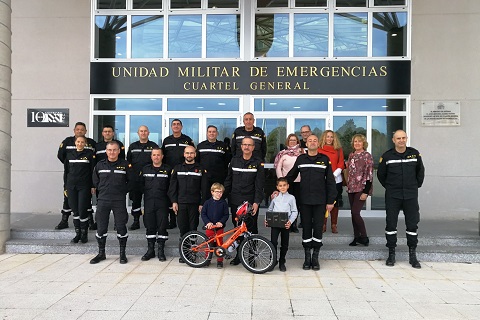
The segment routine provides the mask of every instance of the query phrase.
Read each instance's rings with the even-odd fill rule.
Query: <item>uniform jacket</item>
[[[107,159],[106,150],[106,148],[107,142],[103,141],[101,141],[96,144],[96,159],[97,163],[102,160]],[[118,140],[114,139],[112,140],[115,141],[119,144],[120,148],[120,152],[119,157],[121,159],[125,159],[125,148],[122,142]]]
[[[203,221],[205,225],[211,222],[214,224],[220,222],[223,224],[224,228],[229,217],[229,210],[227,202],[223,199],[218,200],[214,200],[213,197],[204,202],[201,212],[201,216]]]
[[[91,150],[87,150],[83,149],[85,150],[79,151],[75,150],[67,153],[67,155],[64,164],[64,171],[66,179],[64,182],[67,187],[72,187],[74,186],[84,188],[93,188],[92,173],[95,166],[95,158]]]
[[[388,196],[399,199],[410,199],[418,197],[418,189],[422,186],[424,179],[424,167],[421,155],[415,148],[407,147],[405,153],[399,153],[393,148],[385,152],[382,156],[379,163],[377,174],[377,176],[380,182],[386,189],[386,196]]]
[[[265,179],[264,166],[261,160],[252,156],[249,160],[245,160],[242,155],[233,157],[228,168],[228,173],[225,182],[225,196],[229,196],[229,204],[232,206],[237,206],[246,201],[252,204],[255,203],[260,204],[264,198],[264,190]]]
[[[182,135],[176,139],[172,134],[164,139],[162,145],[162,149],[164,157],[163,160],[164,162],[174,168],[175,166],[184,162],[184,151],[185,147],[189,146],[194,146],[193,140],[188,136],[184,134],[180,134]]]
[[[206,197],[208,187],[205,171],[201,165],[196,162],[193,164],[187,164],[184,162],[176,166],[172,171],[170,184],[168,194],[172,202],[183,204],[195,204],[202,205]]]
[[[58,154],[57,152],[57,157],[63,164],[65,161],[66,157],[69,152],[76,151],[75,141],[75,137],[74,136],[70,136],[63,140],[59,147]],[[84,148],[84,149],[89,151],[93,154],[95,154],[96,146],[96,141],[90,138],[87,138],[87,142]]]
[[[225,143],[217,140],[213,143],[206,140],[198,144],[197,149],[197,160],[204,168],[209,176],[214,180],[219,182],[223,184],[225,179],[228,167],[229,159],[229,151]]]
[[[125,201],[126,195],[130,190],[132,185],[132,181],[135,181],[135,175],[130,164],[125,159],[119,159],[113,163],[107,160],[100,161],[95,167],[93,174],[93,185],[98,191],[98,200],[106,200]]]
[[[319,153],[314,156],[310,156],[307,154],[301,154],[297,159],[294,165],[285,178],[291,183],[295,180],[299,173],[301,174],[301,180],[299,184],[302,204],[315,205],[333,204],[337,196],[336,183],[330,166],[329,158],[325,155]]]
[[[145,143],[142,143],[139,141],[134,142],[129,146],[127,154],[127,161],[131,164],[134,171],[138,176],[143,167],[147,165],[152,163],[151,157],[151,153],[154,148],[160,148],[155,142],[149,140]]]
[[[288,212],[288,218],[291,223],[293,223],[297,217],[298,213],[298,210],[296,205],[296,201],[295,197],[287,192],[283,195],[280,191],[277,196],[271,201],[268,211],[281,212]]]
[[[167,196],[170,183],[170,179],[172,168],[168,165],[162,163],[160,167],[156,167],[151,164],[148,165],[143,168],[140,174],[141,180],[141,184],[143,189],[144,195],[144,201],[146,202],[158,200],[161,201],[169,202],[168,196]]]
[[[263,130],[258,127],[254,127],[252,131],[246,131],[244,126],[237,128],[234,132],[232,137],[231,146],[231,151],[233,156],[242,155],[242,151],[241,146],[243,138],[249,137],[253,139],[255,143],[255,148],[253,152],[253,156],[259,159],[264,163],[267,151],[266,135]]]

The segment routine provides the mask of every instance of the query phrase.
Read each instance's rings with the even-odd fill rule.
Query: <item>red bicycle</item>
[[[243,266],[252,273],[261,274],[271,270],[274,266],[277,259],[276,251],[272,243],[264,237],[256,234],[252,234],[248,231],[245,220],[252,212],[252,207],[247,201],[237,208],[236,219],[241,225],[221,234],[217,234],[213,237],[209,239],[204,233],[197,231],[192,231],[185,234],[181,239],[179,247],[180,255],[189,266],[199,268],[208,264],[214,254],[218,257],[224,257],[228,256],[228,248],[236,244],[239,237],[244,236],[243,240],[237,248],[240,260]],[[219,239],[227,235],[232,235],[221,245]]]

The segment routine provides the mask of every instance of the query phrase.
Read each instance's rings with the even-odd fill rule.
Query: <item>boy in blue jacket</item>
[[[215,236],[215,234],[220,234],[224,232],[224,227],[229,217],[229,208],[227,203],[222,197],[223,193],[225,189],[223,185],[219,183],[213,183],[210,190],[211,191],[212,197],[205,202],[202,208],[201,213],[201,218],[205,224],[206,230],[206,237],[211,238]],[[217,257],[217,268],[223,268],[223,257]],[[223,238],[220,239],[220,244],[223,244]]]

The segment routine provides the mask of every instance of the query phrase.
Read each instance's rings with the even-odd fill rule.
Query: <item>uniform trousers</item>
[[[357,192],[355,193],[348,193],[349,201],[351,209],[351,218],[354,231],[354,237],[357,238],[363,237],[367,237],[366,229],[364,221],[360,214],[363,207],[365,203],[365,200],[359,200],[363,192]]]
[[[151,238],[168,239],[168,234],[167,230],[168,224],[169,206],[169,202],[165,201],[151,200],[151,201],[145,201],[144,214],[143,218],[146,229],[146,234],[147,238]]]
[[[101,238],[107,236],[110,213],[110,211],[113,211],[115,225],[117,233],[117,237],[122,238],[128,237],[126,225],[128,221],[128,215],[126,207],[126,200],[105,200],[99,199],[97,202],[97,211],[96,215],[97,221],[97,238]]]
[[[300,213],[302,220],[303,227],[302,232],[302,244],[304,248],[319,248],[323,245],[322,241],[323,233],[322,234],[325,215],[326,208],[325,204],[314,205],[302,204],[302,212]]]
[[[177,224],[180,231],[180,238],[188,232],[196,230],[199,224],[199,204],[178,204],[177,220]]]
[[[288,250],[290,230],[288,229],[276,227],[271,227],[271,241],[276,250],[277,250],[278,244],[278,238],[280,234],[281,241],[280,254],[280,262],[285,262],[285,257]]]
[[[395,248],[397,240],[397,228],[399,211],[403,210],[405,218],[407,243],[409,248],[416,248],[418,243],[418,238],[417,231],[420,218],[418,198],[406,199],[399,199],[388,196],[385,197],[386,209],[386,238],[387,242],[386,246],[389,248]]]
[[[136,187],[135,190],[130,191],[129,196],[129,197],[132,202],[131,210],[131,214],[134,216],[136,215],[140,216],[141,214],[141,210],[142,198],[143,194],[140,190],[139,191],[140,187]]]
[[[254,216],[246,215],[245,219],[244,220],[246,224],[248,231],[252,233],[253,234],[258,234],[258,210],[257,212]],[[233,226],[238,226],[240,222],[238,222],[234,219],[236,219],[236,214],[238,206],[230,206]]]
[[[219,228],[215,229],[206,229],[205,231],[206,235],[209,239],[213,238],[216,234],[221,234],[224,232],[224,228]],[[223,245],[223,237],[220,237],[219,240],[219,244],[222,245]],[[217,260],[219,262],[223,262],[224,258],[222,257],[218,257]],[[215,246],[218,244],[215,242],[211,244]]]
[[[86,187],[68,186],[67,187],[68,203],[73,213],[73,222],[76,229],[81,228],[88,228],[88,220],[89,214],[88,210],[91,206],[91,188]]]

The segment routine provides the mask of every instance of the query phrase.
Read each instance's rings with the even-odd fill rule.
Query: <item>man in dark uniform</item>
[[[248,230],[254,234],[258,234],[258,212],[259,206],[264,198],[264,186],[265,182],[264,165],[261,160],[253,155],[255,144],[254,139],[247,137],[242,139],[241,147],[242,153],[233,157],[229,165],[227,176],[225,180],[225,196],[229,196],[229,203],[231,210],[233,224],[235,227],[237,223],[235,220],[237,207],[247,200],[253,206],[253,216],[249,218],[245,221],[247,225]],[[237,255],[230,263],[237,266],[240,262],[238,252]]]
[[[64,139],[60,145],[57,155],[57,158],[64,164],[68,153],[76,150],[75,142],[75,138],[81,136],[85,136],[87,131],[85,123],[81,122],[77,122],[75,126],[73,131],[75,136],[71,136]],[[68,222],[69,216],[71,215],[72,211],[68,204],[68,200],[66,192],[65,185],[64,186],[64,193],[63,191],[64,198],[63,203],[63,207],[61,211],[62,215],[62,218],[60,222],[54,229],[58,230],[64,229],[69,227]],[[85,150],[90,151],[94,156],[95,154],[96,143],[92,138],[87,138],[87,142],[85,146]],[[89,218],[90,224],[93,224],[93,211],[90,204],[90,208],[87,210],[89,213]],[[63,180],[65,181],[65,171]]]
[[[197,229],[199,222],[199,216],[208,191],[208,189],[205,171],[201,165],[195,162],[196,151],[194,146],[187,146],[184,150],[184,162],[175,166],[172,172],[168,194],[172,202],[172,207],[177,217],[178,226],[180,231],[180,238],[186,233]],[[181,257],[178,262],[185,263]]]
[[[129,229],[132,230],[140,229],[139,219],[142,213],[141,209],[142,199],[142,190],[140,178],[140,173],[144,166],[151,164],[151,153],[154,148],[160,148],[155,142],[149,140],[149,130],[147,126],[143,125],[139,127],[137,132],[140,140],[133,143],[129,146],[127,154],[127,160],[132,166],[134,172],[137,178],[137,180],[132,187],[133,189],[130,191],[129,196],[132,201],[132,206],[131,213],[134,219],[132,224]]]
[[[207,172],[207,185],[210,186],[214,183],[219,183],[223,185],[225,179],[229,161],[229,152],[226,144],[222,141],[217,140],[218,132],[216,127],[210,124],[207,128],[207,140],[204,141],[198,144],[197,151],[197,160]]]
[[[146,166],[142,169],[141,176],[142,186],[144,194],[144,221],[146,229],[146,234],[148,249],[144,256],[140,260],[147,261],[155,257],[155,242],[158,242],[158,259],[161,261],[167,261],[164,252],[165,243],[168,238],[167,226],[168,224],[168,212],[170,202],[167,195],[170,182],[170,177],[172,168],[166,164],[162,164],[163,154],[161,148],[154,148],[151,154],[152,164]]]
[[[164,162],[173,168],[177,165],[184,162],[184,151],[185,147],[190,146],[194,146],[193,140],[188,136],[182,133],[183,126],[182,121],[178,119],[174,119],[171,123],[172,134],[164,139],[162,145],[162,149],[164,157]],[[172,208],[170,211],[169,217],[170,219],[168,227],[170,229],[176,228],[176,216]]]
[[[377,175],[380,182],[385,189],[386,219],[386,245],[389,249],[389,255],[386,261],[386,266],[394,266],[395,262],[395,250],[397,239],[397,227],[399,211],[403,210],[405,218],[407,243],[409,250],[409,263],[415,268],[422,268],[416,256],[416,249],[418,242],[418,236],[417,231],[420,218],[418,199],[418,189],[422,186],[424,179],[424,167],[421,155],[416,149],[406,146],[408,138],[404,130],[397,130],[393,136],[394,147],[384,153],[380,159]]]
[[[111,141],[115,141],[119,144],[120,148],[120,152],[119,157],[121,159],[125,159],[125,148],[122,142],[116,139],[114,139],[114,130],[112,126],[110,125],[105,125],[102,131],[103,141],[99,141],[96,145],[96,159],[97,163],[102,160],[107,159],[106,152],[106,147],[107,143]]]
[[[323,235],[322,233],[325,214],[326,210],[332,211],[337,194],[336,185],[329,159],[326,155],[318,153],[319,144],[318,139],[315,135],[310,135],[307,139],[307,153],[299,155],[294,165],[285,178],[292,184],[299,174],[301,174],[300,189],[301,211],[303,227],[302,236],[302,243],[305,253],[305,260],[302,269],[307,270],[311,269],[316,270],[320,269],[318,258],[320,249],[323,245],[322,239]],[[313,247],[313,255],[311,252]]]
[[[231,151],[233,156],[237,156],[242,154],[242,150],[241,146],[243,138],[249,137],[254,140],[255,148],[253,151],[253,156],[259,159],[264,163],[267,150],[266,135],[262,129],[254,126],[255,119],[253,113],[247,112],[243,117],[244,126],[236,128],[233,134],[231,144]]]
[[[128,219],[128,213],[126,207],[126,195],[130,188],[131,182],[135,180],[135,176],[130,164],[125,159],[119,159],[120,147],[117,142],[112,141],[107,144],[106,149],[107,159],[100,161],[96,166],[93,173],[93,183],[95,187],[99,192],[99,196],[97,202],[97,221],[98,227],[96,235],[99,249],[99,253],[89,263],[94,264],[106,259],[105,253],[105,249],[110,212],[113,211],[115,225],[120,247],[120,263],[124,264],[128,262],[125,251],[128,235],[126,226]]]

